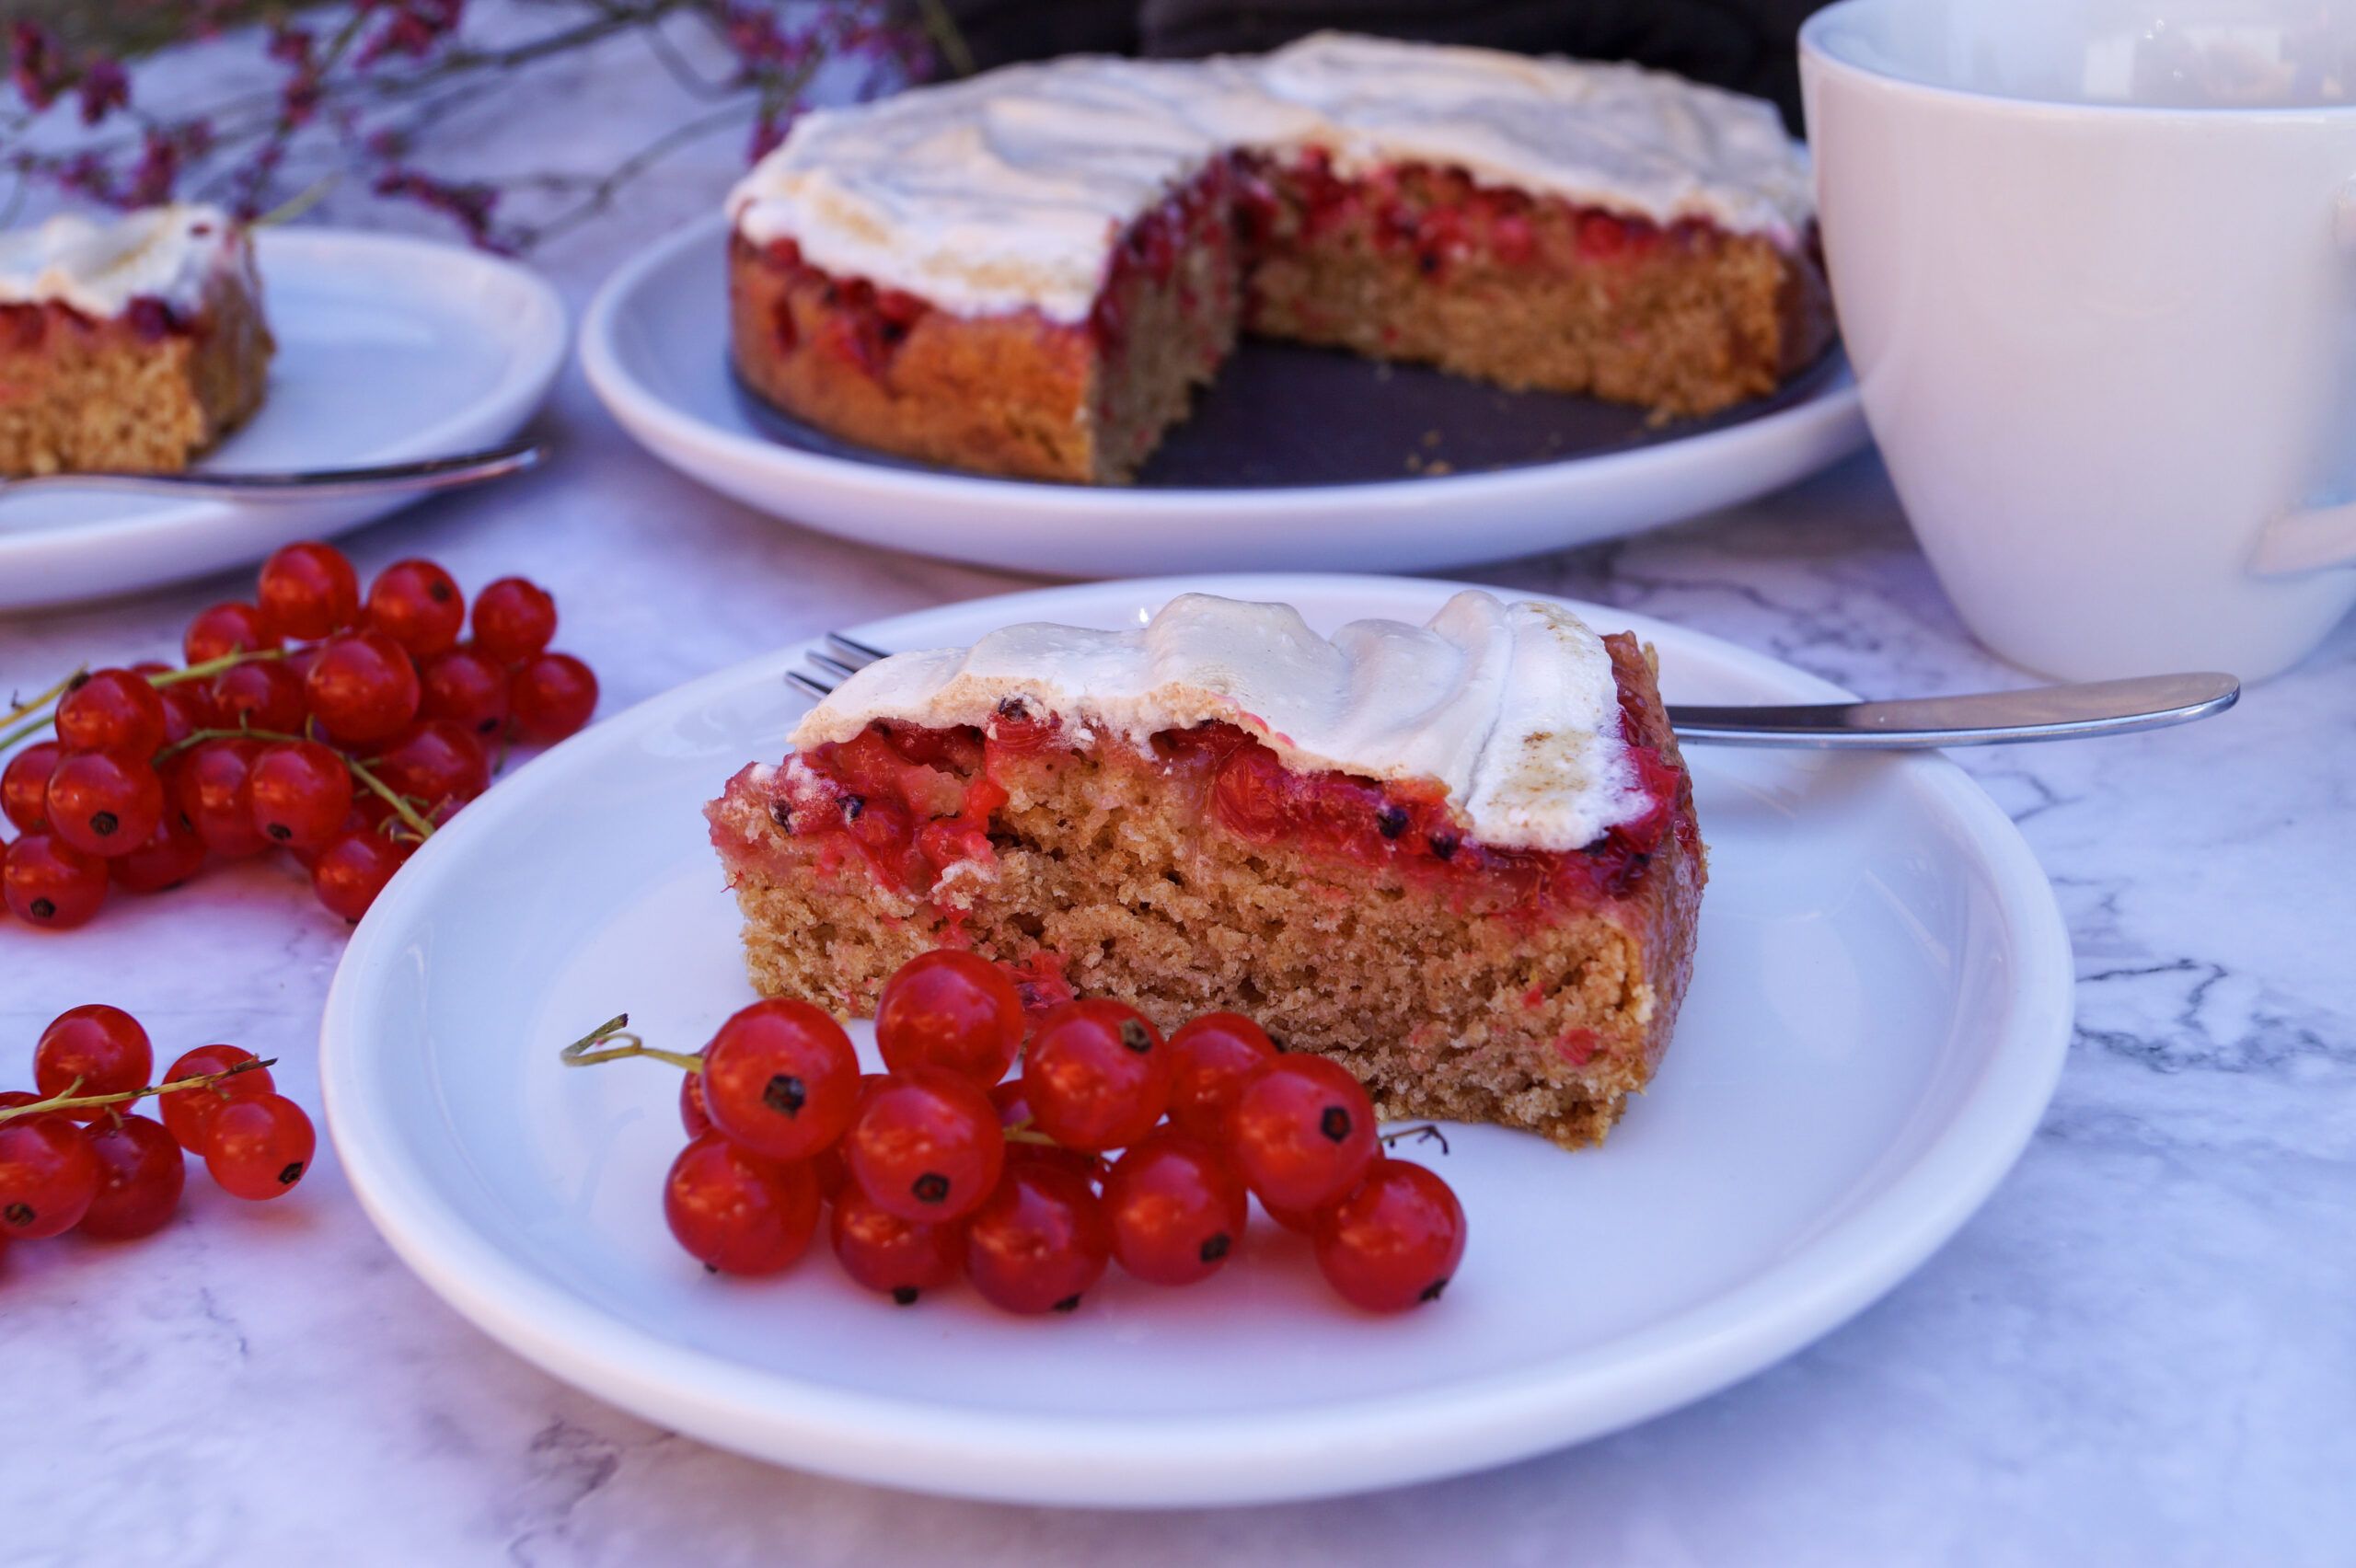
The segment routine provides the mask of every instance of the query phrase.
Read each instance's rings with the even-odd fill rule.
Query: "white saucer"
[[[692,1051],[751,994],[739,965],[735,916],[699,809],[745,761],[775,758],[803,701],[783,684],[790,649],[700,680],[609,720],[527,765],[433,838],[364,920],[333,982],[321,1066],[330,1129],[355,1191],[398,1253],[460,1312],[549,1372],[663,1424],[752,1455],[864,1481],[976,1497],[1074,1505],[1209,1505],[1302,1497],[1411,1482],[1505,1462],[1640,1421],[1745,1378],[1830,1330],[1901,1279],[1965,1221],[2016,1158],[2051,1092],[2070,1032],[2073,966],[2050,888],[2013,824],[1959,769],[1937,755],[1873,757],[1697,749],[1692,754],[1712,872],[1692,995],[1658,1078],[1602,1148],[1575,1155],[1497,1128],[1450,1129],[1450,1155],[1417,1148],[1462,1194],[1472,1230],[1467,1260],[1441,1303],[1395,1320],[1359,1316],[1328,1295],[1298,1242],[1256,1220],[1238,1263],[1203,1286],[1171,1292],[1114,1274],[1071,1318],[1011,1320],[960,1287],[901,1310],[855,1289],[823,1254],[774,1281],[712,1279],[674,1246],[660,1217],[660,1182],[679,1144],[676,1074],[645,1062],[565,1070],[559,1046],[625,1009],[652,1041]],[[1449,585],[1379,578],[1260,577],[1111,583],[979,600],[871,624],[857,635],[890,648],[954,644],[1016,619],[1130,626],[1175,591],[1291,600],[1322,629],[1363,614],[1423,619]],[[1842,695],[1786,665],[1665,623],[1590,609],[1602,628],[1632,627],[1657,645],[1672,698],[1793,702]]]
[[[514,435],[540,406],[562,361],[567,334],[564,307],[548,284],[517,264],[454,246],[391,235],[296,227],[257,235],[266,312],[278,344],[264,406],[200,465],[225,472],[343,467],[465,452]],[[260,560],[283,543],[348,530],[410,502],[414,495],[254,502],[49,491],[0,499],[0,610],[120,594]]]
[[[1836,356],[1776,399],[1648,434],[1640,412],[1541,394],[1506,394],[1427,372],[1351,363],[1342,373],[1311,375],[1306,395],[1287,398],[1289,376],[1266,394],[1265,408],[1190,434],[1189,475],[1243,476],[1218,488],[1098,488],[1013,481],[914,466],[840,444],[760,409],[736,386],[726,366],[725,231],[717,218],[658,243],[603,285],[582,324],[582,358],[591,386],[622,426],[654,455],[699,481],[774,516],[871,544],[1015,571],[1076,577],[1233,570],[1425,570],[1524,555],[1605,538],[1739,502],[1804,478],[1860,447],[1867,438],[1854,378]],[[1468,443],[1496,420],[1561,430],[1568,456],[1486,471],[1404,478],[1405,463],[1454,449],[1444,442],[1426,450],[1412,432]],[[1364,467],[1383,477],[1357,483],[1298,483],[1290,471],[1355,441],[1377,420],[1401,435]],[[1224,380],[1203,401],[1241,395]]]

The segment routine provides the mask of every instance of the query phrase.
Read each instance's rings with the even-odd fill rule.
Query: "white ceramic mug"
[[[1832,291],[1869,421],[1911,524],[1956,607],[1981,640],[2015,662],[2068,679],[2211,667],[2257,680],[2308,653],[2356,601],[2356,0],[1843,0],[1810,18],[1800,34],[1805,103]]]

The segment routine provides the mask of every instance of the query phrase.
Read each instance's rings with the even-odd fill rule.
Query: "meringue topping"
[[[77,213],[59,214],[34,227],[0,233],[0,304],[63,304],[97,319],[117,317],[136,298],[154,298],[184,314],[202,308],[209,282],[224,269],[251,265],[243,230],[225,211],[210,205],[177,203],[144,209],[103,222]]]

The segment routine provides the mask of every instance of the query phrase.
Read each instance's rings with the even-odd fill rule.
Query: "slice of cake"
[[[1244,331],[1425,363],[1515,387],[1591,394],[1674,414],[1701,414],[1768,391],[1818,357],[1831,339],[1829,295],[1816,249],[1807,157],[1767,103],[1634,68],[1324,33],[1265,56],[1171,63],[1074,56],[805,116],[731,195],[732,359],[755,394],[836,435],[892,453],[1003,475],[1099,482],[1128,479]]]
[[[1049,987],[1121,998],[1168,1029],[1202,1011],[1235,1008],[1261,1020],[1287,1047],[1334,1056],[1366,1081],[1387,1113],[1500,1122],[1573,1146],[1599,1140],[1648,1078],[1668,1041],[1687,981],[1704,866],[1689,782],[1644,652],[1629,636],[1600,637],[1562,607],[1464,592],[1423,627],[1362,620],[1322,639],[1290,607],[1184,594],[1129,633],[1021,625],[962,650],[897,654],[858,673],[800,722],[782,765],[748,766],[708,809],[713,838],[743,911],[748,969],[758,990],[864,1014],[898,964],[935,945],[969,946]]]
[[[140,211],[106,223],[64,214],[30,229],[0,234],[0,475],[23,476],[68,471],[178,471],[248,416],[260,402],[273,344],[264,321],[251,245],[243,228],[218,208],[171,204]]]

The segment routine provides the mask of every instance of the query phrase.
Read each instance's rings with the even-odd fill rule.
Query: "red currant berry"
[[[819,1204],[815,1181],[806,1164],[772,1161],[741,1148],[716,1129],[694,1139],[675,1160],[665,1182],[664,1214],[679,1245],[711,1270],[745,1276],[778,1272],[799,1261],[815,1232]]]
[[[346,745],[370,744],[392,738],[414,720],[422,696],[416,667],[402,646],[379,630],[368,629],[340,636],[322,645],[305,679],[306,703],[330,739]]]
[[[510,706],[514,722],[520,738],[532,744],[548,744],[563,739],[585,726],[595,709],[598,690],[596,679],[587,665],[568,653],[542,653],[515,672],[510,683]]]
[[[411,558],[386,568],[371,584],[366,604],[367,623],[421,660],[454,647],[465,624],[465,602],[457,584],[446,571],[430,560]]]
[[[212,853],[232,859],[260,854],[270,843],[254,825],[249,787],[251,768],[263,749],[263,743],[241,738],[205,741],[174,760],[171,778],[172,794],[179,811]]]
[[[191,624],[183,639],[183,655],[188,665],[202,664],[232,653],[278,649],[283,639],[269,628],[260,609],[251,604],[235,601],[217,604],[203,611]]]
[[[370,828],[348,828],[318,850],[310,867],[315,895],[329,912],[350,921],[359,921],[411,852],[409,845]]]
[[[79,1225],[81,1233],[103,1240],[133,1239],[151,1234],[166,1224],[179,1205],[185,1182],[185,1158],[179,1145],[162,1124],[145,1116],[114,1113],[88,1132],[86,1139],[100,1170],[97,1191]]]
[[[711,1129],[712,1125],[705,1098],[702,1073],[691,1071],[683,1073],[678,1103],[679,1120],[689,1138],[699,1137]]]
[[[165,802],[162,782],[155,768],[144,759],[108,753],[68,753],[50,778],[47,809],[52,833],[65,844],[87,854],[100,857],[126,854],[146,844],[162,817]]]
[[[46,801],[48,783],[64,754],[63,748],[55,742],[44,741],[25,748],[11,758],[0,774],[0,812],[23,833],[44,833],[49,831]]]
[[[967,1274],[982,1297],[1002,1309],[1025,1315],[1077,1309],[1081,1295],[1103,1276],[1112,1248],[1111,1229],[1095,1193],[1082,1181],[1065,1170],[1031,1161],[1009,1166],[997,1187],[975,1215],[967,1231]]]
[[[167,1092],[156,1097],[163,1124],[186,1152],[202,1157],[213,1117],[221,1106],[233,1100],[262,1098],[275,1093],[273,1078],[267,1067],[252,1067],[203,1086]],[[193,1048],[176,1060],[158,1081],[168,1083],[228,1072],[241,1064],[256,1060],[253,1053],[234,1045],[216,1043]]]
[[[109,879],[105,860],[86,855],[49,834],[29,833],[7,847],[0,867],[0,894],[12,913],[31,924],[60,929],[76,928],[93,917],[104,901]]]
[[[360,605],[359,580],[350,560],[334,546],[318,542],[300,542],[283,547],[270,557],[260,571],[258,597],[264,623],[281,637],[308,640],[323,639],[357,622]]]
[[[1010,1136],[1016,1129],[1031,1130],[1032,1115],[1020,1077],[1003,1081],[992,1089],[990,1097],[999,1114],[1001,1125],[1007,1132],[1006,1160],[1034,1160],[1057,1166],[1092,1183],[1100,1182],[1110,1166],[1102,1155]]]
[[[1114,1165],[1103,1184],[1103,1208],[1112,1230],[1114,1252],[1127,1273],[1155,1285],[1178,1286],[1195,1283],[1216,1273],[1244,1236],[1249,1203],[1243,1183],[1214,1145],[1181,1133],[1161,1133],[1128,1149]]]
[[[956,1071],[987,1090],[1003,1079],[1021,1048],[1025,1026],[1020,999],[1011,982],[997,965],[973,952],[943,949],[920,954],[902,966],[884,986],[874,1017],[877,1043],[886,1067],[897,1073],[930,1065]]]
[[[1319,1211],[1293,1209],[1268,1204],[1263,1199],[1261,1206],[1272,1221],[1284,1229],[1302,1236],[1313,1236]]]
[[[100,1168],[82,1126],[54,1113],[19,1116],[0,1124],[0,1234],[21,1239],[41,1239],[61,1234],[79,1222],[96,1195],[100,1177]]]
[[[923,1291],[946,1287],[964,1272],[965,1258],[964,1227],[953,1222],[936,1224],[905,1218],[881,1206],[854,1185],[835,1201],[830,1230],[833,1250],[846,1274],[862,1287],[890,1296],[899,1306],[913,1304]]]
[[[551,640],[558,622],[554,599],[544,590],[525,578],[502,578],[486,586],[477,596],[472,613],[475,640],[485,654],[505,665],[522,664],[541,653]]]
[[[197,730],[213,726],[213,711],[204,682],[180,681],[156,688],[165,714],[165,748],[177,747]],[[144,675],[169,673],[171,667],[154,663],[133,665],[133,672]]]
[[[895,1075],[865,1101],[848,1136],[845,1159],[853,1180],[878,1205],[905,1218],[938,1223],[973,1213],[995,1186],[1004,1161],[1005,1142],[995,1110],[983,1091],[961,1076],[941,1068],[920,1068],[907,1075]]]
[[[233,1099],[217,1107],[205,1129],[204,1159],[213,1180],[231,1195],[250,1201],[269,1200],[289,1192],[305,1174],[315,1152],[316,1139],[311,1121],[297,1104],[276,1093]]]
[[[1167,1109],[1170,1088],[1170,1060],[1161,1034],[1134,1009],[1103,998],[1064,1003],[1043,1018],[1025,1055],[1022,1081],[1036,1128],[1068,1147],[1093,1151],[1123,1147],[1145,1138]]]
[[[1229,1136],[1232,1108],[1250,1075],[1277,1054],[1272,1040],[1257,1023],[1236,1012],[1213,1012],[1191,1020],[1170,1037],[1168,1046],[1172,1064],[1170,1119],[1183,1130],[1215,1143],[1224,1143]]]
[[[753,1003],[725,1020],[704,1051],[704,1101],[715,1127],[745,1149],[775,1160],[806,1159],[842,1136],[859,1108],[860,1074],[855,1052],[840,1023],[823,1010],[803,1000],[774,998]]]
[[[849,1139],[848,1135],[820,1151],[810,1162],[823,1195],[829,1202],[837,1201],[845,1192],[856,1190],[849,1170],[847,1153]],[[862,1074],[860,1085],[858,1105],[862,1112],[870,1098],[890,1080],[888,1075],[878,1073]]]
[[[126,669],[110,668],[94,672],[65,693],[57,705],[53,721],[60,744],[68,751],[117,753],[129,757],[148,758],[166,743],[167,717],[158,690],[144,678]]]
[[[301,728],[306,709],[304,682],[284,661],[267,661],[237,665],[220,674],[207,683],[206,701],[214,727],[284,732]]]
[[[248,791],[255,829],[275,845],[295,848],[318,847],[341,832],[353,803],[353,784],[343,756],[315,741],[271,744],[256,758],[249,776]]]
[[[34,1054],[35,1086],[41,1096],[118,1094],[147,1086],[154,1063],[148,1034],[134,1018],[121,1009],[104,1004],[87,1004],[68,1009],[50,1022],[39,1039]],[[79,1107],[62,1113],[76,1122],[95,1122],[105,1113],[102,1107]]]
[[[186,882],[202,869],[207,854],[205,845],[181,813],[168,804],[163,818],[145,844],[127,854],[111,858],[105,862],[113,883],[129,893],[144,894],[158,893]]]
[[[439,821],[488,789],[491,781],[489,759],[480,742],[468,729],[447,721],[425,720],[412,725],[368,760],[370,767],[387,787],[409,800],[429,818]]]
[[[1368,1092],[1345,1068],[1321,1057],[1284,1055],[1264,1065],[1245,1085],[1232,1113],[1230,1147],[1237,1166],[1250,1188],[1263,1202],[1296,1210],[1317,1210],[1349,1192],[1370,1168],[1379,1151],[1375,1113]]]
[[[425,660],[421,668],[422,693],[421,718],[456,722],[487,743],[503,730],[509,715],[509,677],[505,668],[474,648],[463,645]]]
[[[1354,1192],[1319,1214],[1314,1233],[1315,1260],[1327,1281],[1345,1300],[1368,1311],[1393,1312],[1438,1298],[1460,1263],[1466,1245],[1466,1220],[1461,1203],[1444,1180],[1422,1166],[1384,1157]]]

